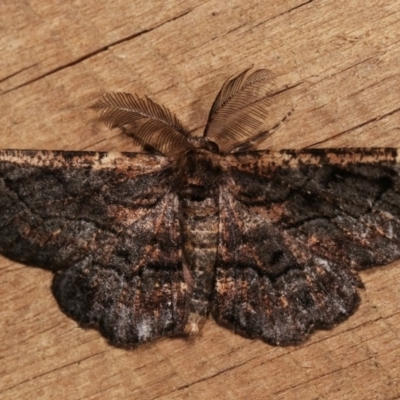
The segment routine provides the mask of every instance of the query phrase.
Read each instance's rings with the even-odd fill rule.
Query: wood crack
[[[38,76],[20,84],[13,87],[0,93],[0,96],[9,93],[26,86],[48,77],[59,72],[63,70],[74,66],[84,61],[100,54],[107,51],[113,47],[129,41],[136,38],[155,30],[167,24],[185,16],[190,13],[193,9],[190,9],[178,15],[151,28],[146,29],[115,41],[86,54],[86,55],[79,57],[74,60],[59,66],[48,71]],[[0,81],[0,83],[20,73],[25,70],[34,66],[34,64],[17,72],[8,76]]]

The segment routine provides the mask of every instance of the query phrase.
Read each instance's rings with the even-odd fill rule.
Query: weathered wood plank
[[[285,112],[294,104],[294,114],[266,143],[264,147],[400,146],[400,47],[400,0],[374,1],[366,5],[359,1],[232,1],[228,4],[213,0],[204,2],[194,1],[76,1],[70,2],[38,0],[23,2],[5,0],[0,3],[0,148],[127,150],[134,148],[129,140],[101,126],[86,107],[94,102],[102,91],[123,90],[149,96],[174,111],[191,131],[200,133],[217,90],[227,77],[251,65],[270,68],[277,74],[279,88],[293,87],[277,97],[277,112]],[[301,347],[275,348],[263,343],[244,339],[208,321],[197,340],[168,339],[127,351],[109,347],[96,331],[84,331],[60,312],[50,292],[51,273],[28,268],[2,258],[0,265],[1,282],[0,341],[0,395],[2,399],[35,398],[91,399],[104,398],[165,399],[244,398],[310,399],[315,398],[388,399],[400,397],[400,272],[399,263],[361,274],[368,290],[362,293],[362,306],[352,318],[331,331],[317,333]]]

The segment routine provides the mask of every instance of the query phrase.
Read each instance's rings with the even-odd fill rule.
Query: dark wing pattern
[[[315,329],[330,328],[353,313],[359,302],[357,289],[362,286],[356,272],[370,267],[386,264],[400,257],[400,181],[396,149],[338,149],[333,150],[313,150],[252,153],[228,156],[224,162],[224,168],[227,175],[220,194],[220,234],[213,309],[213,315],[219,323],[230,326],[236,331],[252,338],[260,338],[272,344],[289,345],[301,342]]]
[[[83,326],[98,328],[111,343],[122,346],[129,346],[165,335],[182,335],[187,317],[187,289],[184,279],[181,250],[182,246],[178,215],[178,198],[169,191],[174,175],[164,157],[146,154],[71,152],[21,151],[0,151],[0,252],[14,260],[49,269],[55,272],[53,291],[62,310]]]

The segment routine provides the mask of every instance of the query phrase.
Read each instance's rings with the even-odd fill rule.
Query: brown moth
[[[81,326],[97,328],[113,345],[128,347],[164,336],[190,335],[198,332],[204,319],[210,314],[218,323],[250,338],[258,338],[276,346],[302,343],[315,329],[328,329],[349,317],[357,308],[359,301],[358,289],[362,287],[357,271],[392,262],[400,257],[400,182],[397,148],[370,148],[257,151],[254,146],[269,133],[260,128],[269,114],[274,75],[266,69],[252,71],[246,70],[223,85],[212,106],[203,137],[192,138],[173,113],[149,99],[123,93],[107,93],[93,107],[112,128],[120,128],[148,152],[136,153],[6,150],[0,152],[0,252],[13,260],[51,270],[55,273],[52,288],[61,309]]]

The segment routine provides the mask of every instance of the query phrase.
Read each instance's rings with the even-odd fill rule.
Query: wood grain
[[[97,100],[102,92],[122,90],[150,96],[154,100],[168,106],[194,134],[199,134],[204,127],[209,108],[220,86],[226,78],[252,65],[272,69],[278,76],[277,112],[285,112],[293,106],[293,116],[262,146],[272,148],[391,146],[400,147],[400,0],[360,2],[339,0],[229,1],[181,1],[105,0],[69,1],[32,0],[21,2],[3,0],[0,4],[0,148],[123,150],[133,150],[130,140],[99,124],[94,113],[85,108]],[[85,331],[60,312],[50,292],[51,273],[0,259],[0,324],[0,398],[5,399],[84,399],[117,398],[152,399],[266,399],[394,399],[400,396],[400,262],[361,274],[367,290],[362,293],[362,306],[352,318],[331,331],[318,332],[302,346],[281,348],[242,338],[208,320],[200,337],[194,340],[164,339],[129,352],[111,347],[93,330]]]

